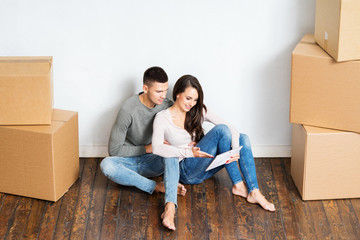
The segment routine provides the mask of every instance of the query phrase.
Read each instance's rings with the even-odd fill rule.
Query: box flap
[[[299,41],[303,43],[308,43],[315,44],[315,38],[313,34],[305,34],[301,40]]]
[[[308,135],[309,134],[357,134],[357,133],[346,131],[337,130],[333,129],[318,127],[306,125],[303,125],[304,128]]]
[[[18,130],[23,131],[35,132],[39,133],[48,134],[52,134],[58,130],[62,125],[74,116],[77,115],[77,112],[62,110],[58,109],[54,109],[53,111],[53,115],[51,123],[51,125],[29,125],[9,126],[0,126],[0,128],[5,128]]]
[[[325,58],[334,61],[331,56],[330,56],[322,49],[316,44],[314,40],[314,36],[310,34],[306,34],[295,48],[292,53],[294,55],[313,56],[311,57]]]
[[[77,112],[65,110],[58,109],[54,109],[53,112],[52,121],[56,121],[65,122],[72,118]]]
[[[50,74],[52,63],[53,57],[0,57],[0,76],[10,76],[39,75]]]

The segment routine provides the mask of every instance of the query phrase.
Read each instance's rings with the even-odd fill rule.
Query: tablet
[[[241,150],[242,146],[239,147],[218,155],[216,156],[206,170],[207,171],[222,165],[226,163],[230,158],[232,156],[239,152]]]

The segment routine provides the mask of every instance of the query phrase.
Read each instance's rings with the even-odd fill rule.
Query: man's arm
[[[130,157],[143,155],[146,154],[145,146],[134,146],[124,145],[126,137],[127,132],[132,122],[132,119],[130,114],[124,111],[120,110],[111,132],[108,148],[110,156]]]

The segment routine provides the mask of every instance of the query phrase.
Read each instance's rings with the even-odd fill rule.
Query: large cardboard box
[[[52,57],[0,57],[0,125],[31,125],[50,124],[51,120],[53,105],[53,89],[52,66]]]
[[[0,192],[36,198],[53,201],[57,201],[79,177],[79,156],[78,133],[78,116],[76,112],[54,109],[53,114],[53,119],[51,125],[35,126],[0,126]]]
[[[291,90],[290,103],[290,122],[302,124],[348,131],[360,132],[360,61],[351,61],[339,63],[335,61],[323,50],[315,43],[312,35],[306,35],[296,47],[293,51],[292,56]]]
[[[291,174],[303,200],[331,199],[350,198],[356,198],[360,197],[360,134],[350,132],[346,132],[295,124],[293,124],[292,148],[291,169]]]
[[[316,42],[335,59],[339,61],[355,60],[360,59],[360,0],[317,0],[316,3],[315,37]]]

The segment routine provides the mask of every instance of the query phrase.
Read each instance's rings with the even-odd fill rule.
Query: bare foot
[[[260,193],[259,189],[256,189],[251,192],[250,193],[247,198],[247,201],[251,203],[256,203],[258,204],[266,210],[271,211],[275,211],[275,205],[266,200],[266,198]]]
[[[248,197],[248,193],[247,188],[243,180],[242,182],[238,183],[234,185],[233,185],[232,189],[232,193],[235,195],[238,195],[242,197],[246,198]]]
[[[168,202],[165,207],[165,209],[161,216],[162,220],[163,218],[162,224],[167,228],[171,230],[176,230],[174,221],[175,215],[175,204],[171,202]]]
[[[156,192],[160,192],[165,193],[165,188],[164,183],[162,180],[161,182],[157,182],[156,185],[155,190]],[[185,186],[179,183],[178,186],[177,193],[178,195],[185,196],[185,195],[187,191],[185,187],[183,187]]]

